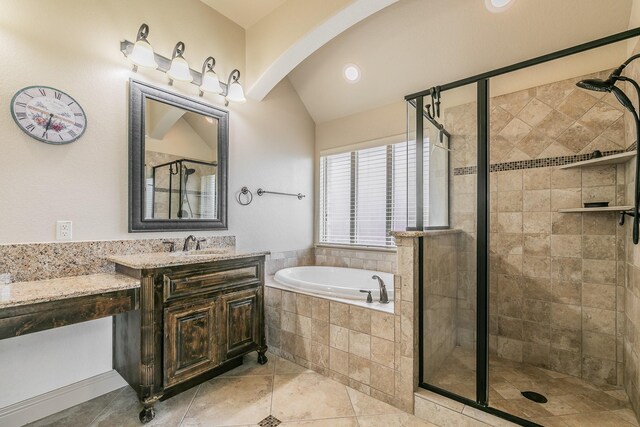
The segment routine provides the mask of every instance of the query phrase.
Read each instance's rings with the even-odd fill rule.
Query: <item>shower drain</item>
[[[548,402],[547,398],[543,395],[539,393],[531,391],[524,391],[520,393],[526,398],[532,401],[539,403],[546,403]]]

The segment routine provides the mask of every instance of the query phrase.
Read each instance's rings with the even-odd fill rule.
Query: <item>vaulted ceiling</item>
[[[347,30],[316,51],[290,73],[289,77],[314,120],[319,123],[403,100],[404,95],[490,70],[557,50],[626,30],[629,23],[632,0],[518,0],[504,13],[492,13],[487,10],[484,0],[400,0]],[[357,84],[348,83],[342,76],[344,66],[349,63],[357,64],[361,70],[362,77]],[[597,65],[602,69],[615,66],[625,58],[616,57]]]
[[[247,29],[247,71],[245,75],[249,97],[260,100],[287,74],[314,120],[320,123],[401,101],[404,95],[626,30],[628,26],[633,0],[517,0],[504,12],[492,13],[485,6],[485,0],[200,0]],[[583,73],[613,67],[623,60],[626,53],[621,45],[615,51],[582,58]],[[343,68],[351,62],[361,68],[361,80],[354,85],[343,79]],[[338,16],[351,7],[349,19]]]

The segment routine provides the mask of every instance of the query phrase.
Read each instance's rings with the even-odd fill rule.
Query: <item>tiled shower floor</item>
[[[546,426],[577,427],[630,427],[639,425],[629,403],[625,391],[620,387],[593,384],[575,377],[521,363],[517,363],[491,356],[489,374],[490,394],[489,392],[490,406]],[[475,357],[472,352],[458,347],[432,380],[428,382],[434,385],[471,399],[475,399]],[[521,395],[521,391],[534,391],[542,394],[548,399],[547,403],[541,404],[528,400]]]

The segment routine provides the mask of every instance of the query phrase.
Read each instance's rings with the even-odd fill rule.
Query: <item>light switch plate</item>
[[[56,221],[56,240],[72,240],[72,221]]]

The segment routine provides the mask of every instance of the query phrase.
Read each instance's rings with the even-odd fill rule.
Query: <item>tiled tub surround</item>
[[[0,245],[0,273],[7,272],[11,273],[13,281],[28,281],[102,273],[108,273],[116,271],[113,263],[107,260],[108,256],[167,251],[166,245],[162,241],[172,241],[180,250],[184,242],[184,238],[113,240],[97,241],[14,244]],[[221,236],[219,237],[206,237],[206,242],[202,242],[203,248],[235,248],[235,236]]]
[[[267,343],[271,351],[285,358],[330,377],[365,393],[392,403],[395,395],[395,323],[394,314],[270,287],[266,288]]]
[[[315,265],[315,259],[314,248],[306,248],[308,249],[295,250],[280,252],[273,252],[266,257],[265,266],[266,275],[274,275],[279,269],[301,266],[306,266]]]
[[[417,338],[414,334],[414,293],[418,290],[413,281],[416,277],[414,259],[417,248],[414,238],[397,238],[397,252],[405,267],[400,267],[394,278],[394,313],[386,312],[269,287],[266,290],[265,307],[267,327],[267,341],[270,351],[356,389],[366,394],[394,405],[408,412],[413,412],[413,394],[417,381],[417,367],[415,357]],[[396,265],[390,254],[385,254],[386,260],[374,258],[368,268],[377,268],[378,261]],[[350,255],[361,253],[368,257],[381,256],[371,251],[356,251],[345,250]],[[332,252],[336,260],[326,259],[338,264],[340,259],[349,258],[346,254],[341,257],[338,252]],[[328,248],[318,248],[324,257]]]
[[[315,247],[315,265],[353,268],[380,271],[388,273],[396,273],[396,251],[391,249],[387,250],[363,249],[357,248],[321,246]]]
[[[491,163],[502,169],[523,168],[491,173],[491,212],[490,345],[492,353],[506,359],[530,364],[577,376],[600,383],[622,384],[622,356],[624,260],[624,237],[613,213],[559,214],[558,209],[581,207],[585,201],[608,201],[612,205],[624,205],[624,164],[563,170],[538,160],[588,153],[596,149],[603,151],[625,150],[623,107],[609,94],[583,91],[574,84],[584,78],[605,75],[606,71],[491,98]],[[459,283],[458,338],[461,345],[469,349],[475,342],[475,230],[475,174],[458,174],[453,177],[452,200],[453,226],[465,230],[466,236],[460,239],[460,254],[468,254],[467,262],[460,262]],[[453,135],[454,168],[475,167],[476,145],[476,107],[474,103],[450,108],[445,113],[447,127]]]

